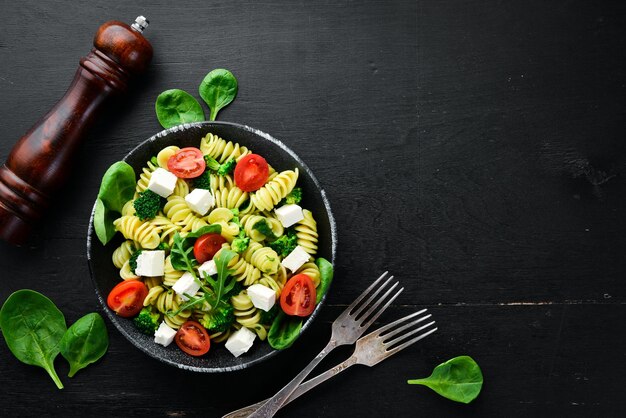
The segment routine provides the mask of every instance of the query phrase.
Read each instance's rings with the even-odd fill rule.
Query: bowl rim
[[[337,243],[337,232],[335,219],[327,196],[325,191],[312,171],[300,158],[297,154],[281,141],[266,133],[250,126],[231,122],[215,121],[204,121],[178,125],[158,132],[140,143],[127,153],[121,161],[125,161],[132,155],[147,144],[172,133],[198,127],[219,125],[224,126],[229,126],[249,132],[261,137],[279,147],[288,154],[306,171],[307,175],[311,178],[320,194],[322,201],[327,212],[331,235],[331,264],[335,266]],[[94,268],[91,256],[91,252],[94,233],[93,223],[96,204],[94,202],[89,221],[87,235],[87,258],[90,275],[96,296],[109,320],[124,337],[143,352],[158,361],[186,370],[205,373],[221,373],[245,369],[271,358],[283,350],[274,349],[268,353],[250,361],[233,366],[219,367],[201,367],[185,365],[156,355],[141,344],[122,327],[118,323],[119,318],[107,308],[106,299],[100,292],[95,277]],[[320,310],[324,304],[333,283],[317,305],[314,311],[307,319],[301,329],[300,336],[307,330],[318,315]]]

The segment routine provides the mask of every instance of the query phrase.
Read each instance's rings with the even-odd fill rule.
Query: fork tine
[[[422,309],[422,310],[415,312],[397,320],[389,324],[382,327],[375,331],[373,332],[380,336],[390,329],[410,319],[427,311],[427,309]]]
[[[361,294],[346,310],[348,312],[352,310],[357,306],[359,302],[365,298],[373,288],[374,288],[385,278],[388,273],[388,271],[384,271],[381,276],[376,280],[364,291]]]
[[[391,349],[386,352],[386,356],[390,356],[406,348],[420,340],[432,334],[438,330],[438,328],[436,327],[410,340],[405,342],[402,344]],[[434,320],[431,324],[427,324],[430,325],[434,323]]]
[[[350,315],[355,318],[359,317],[364,310],[383,290],[390,284],[394,277],[395,276],[389,276],[383,283],[379,285],[375,292],[368,296],[367,300],[361,304],[357,308],[356,304],[351,310]],[[366,296],[365,292],[360,296]]]
[[[410,337],[415,334],[429,327],[434,324],[435,324],[435,321],[431,321],[431,322],[413,330],[398,337],[391,341],[383,341],[383,344],[388,347],[392,347],[397,345]]]
[[[399,283],[397,283],[391,288],[369,309],[367,313],[363,315],[362,320],[360,326],[366,329],[379,317],[402,292],[405,288],[400,288],[385,304],[385,305],[378,309],[378,307],[387,297],[396,286]]]
[[[393,344],[391,343],[411,334],[407,334],[401,335],[397,338],[392,338],[408,329],[413,327],[419,323],[424,321],[432,316],[432,314],[428,314],[402,326],[398,328],[393,330],[386,334],[381,336],[381,337],[385,343]]]

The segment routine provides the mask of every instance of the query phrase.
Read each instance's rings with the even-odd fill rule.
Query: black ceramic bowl
[[[304,196],[301,206],[312,211],[316,220],[319,234],[319,247],[318,256],[326,258],[334,264],[336,244],[336,228],[329,204],[323,191],[313,174],[294,152],[281,142],[267,134],[246,126],[223,122],[203,122],[177,126],[159,133],[145,141],[129,153],[124,160],[133,167],[137,175],[148,160],[164,147],[171,145],[182,147],[199,147],[200,139],[209,132],[217,135],[226,140],[236,142],[249,148],[255,153],[262,155],[278,171],[298,167],[300,174],[297,184],[303,188]],[[106,306],[106,298],[111,289],[120,281],[119,273],[112,263],[112,253],[124,240],[119,234],[106,246],[102,246],[95,235],[92,211],[87,240],[88,261],[97,296],[110,320],[123,335],[134,345],[149,355],[163,362],[185,369],[201,372],[225,372],[245,368],[269,358],[277,353],[267,342],[256,341],[252,348],[237,359],[220,344],[213,346],[208,355],[199,358],[186,355],[175,344],[165,347],[153,343],[153,337],[142,334],[136,330],[131,320],[119,317]],[[317,315],[325,297],[302,327],[305,331]]]

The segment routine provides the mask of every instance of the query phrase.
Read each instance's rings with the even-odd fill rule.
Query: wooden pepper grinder
[[[31,231],[48,207],[50,200],[70,175],[70,167],[79,145],[102,107],[113,97],[125,93],[132,76],[143,73],[151,60],[153,53],[152,47],[142,34],[149,22],[140,15],[131,26],[119,21],[108,21],[99,28],[94,38],[94,49],[85,57],[80,60],[80,65],[72,82],[65,94],[49,113],[36,123],[14,146],[4,166],[0,167],[0,238],[16,245],[24,244]]]

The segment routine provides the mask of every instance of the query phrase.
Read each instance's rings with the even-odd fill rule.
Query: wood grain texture
[[[293,348],[252,369],[223,376],[190,374],[158,363],[139,352],[111,327],[111,350],[101,362],[64,381],[67,389],[58,392],[42,371],[17,362],[0,343],[0,408],[3,416],[216,416],[271,395],[292,377],[323,347],[332,321],[378,272],[388,269],[403,281],[406,290],[382,323],[427,305],[439,323],[439,333],[373,369],[354,368],[289,406],[282,416],[620,416],[626,414],[623,324],[626,312],[624,238],[626,197],[624,132],[626,69],[621,58],[626,37],[626,5],[616,2],[555,1],[314,1],[171,2],[157,1],[138,6],[119,1],[94,1],[80,7],[69,1],[1,3],[0,48],[0,110],[3,116],[0,157],[5,158],[15,141],[63,94],[98,25],[109,19],[129,21],[144,13],[152,23],[145,33],[156,50],[152,66],[124,103],[109,112],[86,141],[69,185],[59,194],[33,244],[20,250],[0,244],[0,301],[19,288],[34,288],[50,296],[72,322],[89,311],[99,310],[86,266],[85,239],[89,215],[104,169],[160,128],[152,109],[157,94],[168,88],[182,88],[197,96],[197,86],[209,69],[228,67],[239,79],[238,99],[220,113],[220,119],[254,126],[286,142],[313,170],[329,195],[339,228],[337,278],[322,316]],[[435,365],[461,353],[473,356],[482,367],[486,380],[483,394],[472,406],[453,404],[422,388],[405,385],[405,379],[427,375]],[[327,367],[349,355],[345,348],[323,363]],[[66,376],[67,366],[58,360],[59,375]]]

